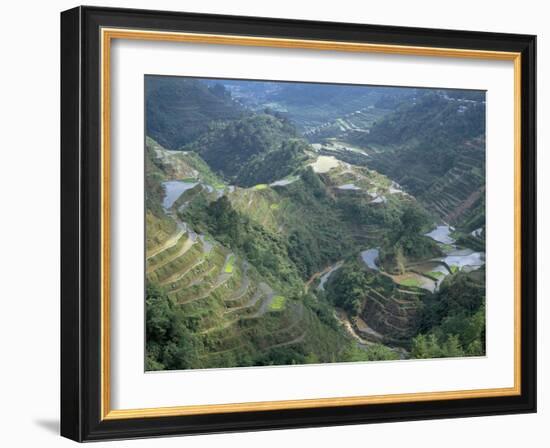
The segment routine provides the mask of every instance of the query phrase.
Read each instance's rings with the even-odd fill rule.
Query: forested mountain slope
[[[362,135],[355,139],[354,143],[370,149],[370,166],[394,179],[443,220],[455,224],[461,224],[478,201],[484,195],[485,177],[485,112],[484,95],[469,91],[467,96],[454,91],[450,96],[446,93],[425,93],[413,102],[404,104],[373,126],[368,134]]]
[[[267,107],[283,114],[294,122],[299,129],[304,131],[361,109],[377,110],[381,113],[392,110],[406,99],[415,95],[416,89],[402,88],[397,87],[380,89],[375,87],[320,83],[287,83],[263,81],[211,80],[208,85],[222,84],[243,104],[254,110],[262,110]]]
[[[177,149],[197,138],[208,129],[211,123],[220,120],[225,121],[239,118],[243,112],[240,106],[232,100],[230,94],[221,87],[210,87],[194,78],[189,78],[158,76],[145,76],[145,93],[146,134],[168,149]]]
[[[251,186],[261,183],[268,183],[284,177],[290,174],[300,166],[305,159],[305,152],[308,148],[307,142],[299,137],[295,128],[289,121],[281,117],[265,113],[247,115],[241,119],[221,124],[211,129],[191,144],[187,145],[182,149],[195,151],[208,163],[211,168],[224,176],[229,182],[244,186]]]

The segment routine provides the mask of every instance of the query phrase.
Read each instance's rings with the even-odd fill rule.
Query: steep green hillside
[[[444,148],[436,148],[438,143],[452,145],[448,149],[455,149],[452,144],[482,135],[485,130],[485,118],[484,95],[480,93],[475,100],[466,100],[452,98],[448,96],[447,92],[437,91],[427,91],[400,105],[397,109],[375,125],[361,140],[367,144],[371,143],[385,145],[400,145],[416,141],[425,144],[432,143],[434,154],[441,155]]]
[[[300,179],[287,186],[281,187],[268,187],[260,189],[237,189],[207,205],[203,198],[196,198],[182,213],[182,219],[190,221],[197,228],[210,232],[220,241],[229,246],[243,251],[251,262],[268,277],[275,273],[278,278],[283,280],[281,287],[292,285],[307,279],[316,272],[342,257],[353,248],[353,239],[350,228],[342,224],[341,216],[336,203],[321,180],[310,170],[305,170]]]
[[[379,348],[366,348],[360,353],[353,349],[353,342],[342,330],[328,303],[306,294],[306,269],[314,269],[341,255],[338,232],[327,240],[313,242],[319,253],[304,265],[301,257],[292,258],[291,251],[301,252],[292,228],[298,228],[297,218],[285,212],[284,204],[290,205],[296,195],[306,202],[316,193],[308,190],[308,176],[285,187],[213,189],[208,182],[213,173],[200,170],[201,165],[192,153],[168,151],[148,139],[149,170],[148,182],[157,186],[150,191],[162,191],[164,182],[171,179],[168,174],[189,175],[193,169],[195,187],[188,189],[159,217],[147,208],[147,353],[146,368],[151,370],[326,362],[366,359],[383,359],[394,355]],[[266,207],[275,214],[272,224],[279,222],[290,227],[287,233],[260,224],[258,215],[246,212],[243,203],[251,200]],[[309,217],[316,229],[328,225],[330,230],[337,232],[336,220],[331,225],[328,217],[318,223]],[[320,203],[301,213],[320,213],[323,209]],[[156,209],[162,208],[161,197],[152,193],[151,202],[158,201]],[[291,185],[295,190],[284,191]],[[292,205],[293,210],[301,209]]]
[[[261,183],[268,183],[291,174],[301,163],[305,159],[304,152],[308,147],[304,140],[299,139],[295,127],[285,119],[268,114],[259,114],[245,117],[239,120],[224,124],[212,129],[196,141],[184,148],[198,153],[209,165],[212,169],[220,173],[233,183],[243,186],[251,186]]]
[[[450,277],[444,281],[439,292],[432,296],[428,296],[424,299],[424,303],[419,322],[420,335],[413,340],[412,355],[418,358],[428,358],[471,355],[478,356],[485,354],[485,268],[471,272],[462,272]]]
[[[145,79],[145,92],[146,134],[168,149],[177,149],[194,140],[209,129],[211,123],[220,120],[226,121],[238,118],[242,112],[241,108],[232,100],[228,92],[218,87],[209,87],[205,84],[195,79],[189,78],[147,75]]]
[[[370,156],[367,162],[371,167],[385,174],[403,186],[405,190],[417,197],[427,208],[442,220],[461,226],[466,218],[472,218],[471,211],[477,200],[484,194],[485,182],[485,108],[483,93],[465,92],[456,91],[449,94],[435,93],[426,93],[418,97],[414,102],[405,104],[373,126],[369,133],[354,139],[353,143],[362,146]]]
[[[373,114],[378,118],[393,109],[405,99],[414,96],[416,89],[400,88],[380,88],[373,86],[361,86],[330,84],[306,83],[286,83],[263,81],[210,80],[210,86],[220,82],[242,103],[255,110],[262,110],[266,107],[285,115],[295,123],[300,130],[306,131],[361,109],[364,113]]]
[[[413,286],[398,285],[389,277],[366,268],[359,259],[355,257],[346,261],[345,265],[334,274],[327,287],[327,296],[336,306],[344,309],[352,319],[355,331],[367,340],[399,345],[409,348],[411,339],[415,334],[417,323],[416,317],[421,304],[422,291]]]

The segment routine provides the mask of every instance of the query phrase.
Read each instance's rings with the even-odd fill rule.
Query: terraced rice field
[[[235,254],[204,235],[197,235],[183,223],[173,226],[156,224],[159,229],[157,238],[148,250],[146,269],[147,280],[165,287],[169,297],[182,307],[186,315],[203,339],[207,352],[200,358],[205,367],[218,365],[220,357],[241,355],[249,351],[254,354],[259,350],[269,350],[273,348],[300,344],[305,340],[305,333],[301,330],[305,314],[301,303],[290,303],[286,297],[276,293],[249,265]],[[175,228],[173,234],[166,230]]]
[[[327,173],[332,169],[337,167],[341,163],[333,156],[320,156],[310,165],[316,173]]]
[[[225,266],[224,271],[225,273],[229,274],[233,273],[235,260],[235,256],[234,255],[230,255],[228,260]]]
[[[368,292],[365,300],[363,309],[359,316],[370,330],[362,333],[362,336],[375,342],[381,341],[379,337],[372,337],[373,332],[378,335],[384,335],[384,343],[398,343],[409,338],[414,328],[414,318],[418,310],[419,302],[419,297],[415,291],[417,287],[410,287],[405,285],[401,285],[402,289],[397,289],[390,295],[385,295],[372,288],[368,288]]]
[[[278,295],[274,297],[272,302],[270,306],[270,310],[277,311],[284,309],[286,301],[286,297]]]

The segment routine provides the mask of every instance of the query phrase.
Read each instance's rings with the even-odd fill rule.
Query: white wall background
[[[78,5],[72,1],[56,0],[48,2],[29,1],[5,2],[2,7],[0,93],[1,136],[0,191],[2,207],[0,241],[1,304],[0,319],[0,442],[3,446],[69,446],[72,442],[58,437],[59,389],[59,49],[59,11]],[[87,1],[97,5],[290,18],[538,34],[538,114],[539,230],[550,224],[550,208],[546,195],[550,187],[550,178],[544,175],[550,168],[550,157],[545,152],[546,123],[550,120],[550,100],[545,83],[550,57],[546,38],[550,38],[549,12],[542,1],[493,1],[465,0],[451,3],[431,0],[376,2],[341,0],[334,2],[283,0],[264,2],[249,0],[157,0],[109,1]],[[493,417],[234,434],[119,442],[107,446],[162,447],[185,445],[189,447],[236,447],[316,445],[320,447],[346,444],[378,446],[439,447],[495,446],[501,448],[523,446],[544,447],[550,438],[550,394],[545,381],[549,356],[543,356],[543,346],[550,343],[550,333],[541,326],[550,319],[543,302],[550,289],[548,261],[550,237],[539,231],[539,413],[535,415]]]

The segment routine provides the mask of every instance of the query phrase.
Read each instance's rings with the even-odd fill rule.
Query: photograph
[[[203,78],[146,74],[144,78],[145,156],[145,371],[152,371],[474,357],[485,357],[486,119],[486,91],[472,90],[239,79]]]

